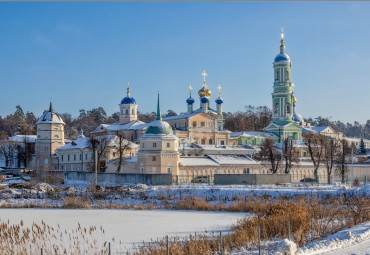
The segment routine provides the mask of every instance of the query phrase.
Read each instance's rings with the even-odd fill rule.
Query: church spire
[[[53,112],[52,102],[51,98],[50,101],[49,112]]]
[[[280,43],[281,41],[280,49],[280,53],[285,53],[284,37],[284,35],[283,26],[281,29],[281,39]]]
[[[161,121],[162,120],[161,115],[160,106],[160,102],[159,93],[158,93],[157,108],[157,119],[155,120],[160,120]]]

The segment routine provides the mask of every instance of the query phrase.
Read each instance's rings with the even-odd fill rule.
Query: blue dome
[[[215,100],[216,104],[222,104],[223,103],[223,99],[220,97],[219,97]]]
[[[200,97],[202,98],[200,99],[202,103],[208,103],[209,101],[209,99],[207,97],[203,96],[204,97]]]
[[[126,97],[122,99],[121,104],[136,104],[136,102],[134,98],[130,97]]]
[[[275,57],[274,63],[275,62],[290,62],[290,57],[285,53],[281,53],[279,54]]]
[[[196,101],[192,98],[190,97],[186,100],[187,104],[192,104]]]

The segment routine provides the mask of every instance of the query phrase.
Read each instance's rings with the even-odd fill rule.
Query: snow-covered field
[[[370,222],[365,222],[367,223],[360,224],[349,229],[345,229],[339,232],[329,236],[323,239],[307,245],[301,248],[301,250],[296,254],[312,255],[316,254],[337,255],[339,254],[344,255],[350,255],[354,254],[359,255],[370,255]]]
[[[149,210],[151,211],[129,210],[92,210],[58,209],[0,209],[0,218],[3,222],[9,220],[11,224],[19,224],[20,220],[23,220],[25,226],[30,227],[33,222],[40,224],[42,220],[47,224],[54,227],[58,224],[63,228],[67,230],[75,229],[79,222],[83,228],[94,225],[98,227],[102,226],[105,231],[105,235],[103,238],[107,241],[111,241],[113,237],[116,241],[112,248],[115,251],[119,250],[118,244],[120,240],[123,246],[129,247],[133,244],[138,244],[144,241],[148,242],[152,239],[162,238],[166,235],[184,237],[192,233],[204,233],[204,231],[229,231],[232,225],[249,214],[244,213],[210,212],[188,211]]]

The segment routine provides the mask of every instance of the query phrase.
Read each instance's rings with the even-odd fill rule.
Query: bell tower
[[[280,53],[276,56],[273,64],[274,74],[274,83],[272,97],[272,122],[281,125],[288,123],[293,121],[293,111],[294,89],[294,84],[291,80],[291,63],[290,58],[285,52],[284,37],[283,28],[281,34],[281,38]]]
[[[121,100],[121,104],[119,104],[120,108],[120,110],[119,123],[123,125],[124,124],[137,120],[137,108],[138,106],[134,98],[130,96],[130,89],[129,84],[128,82],[127,92],[127,96],[125,97]]]

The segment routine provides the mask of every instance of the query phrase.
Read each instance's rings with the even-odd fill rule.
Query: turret
[[[120,113],[119,122],[120,124],[124,124],[137,120],[137,108],[138,106],[134,98],[130,96],[130,89],[129,84],[128,82],[127,92],[127,96],[122,99],[120,105],[119,103],[120,109]]]
[[[192,89],[193,89],[191,85],[189,85],[189,97],[186,101],[187,105],[187,110],[188,114],[191,114],[193,111],[193,105],[195,101],[192,97],[191,94]]]
[[[218,96],[215,101],[216,103],[217,111],[219,115],[222,115],[222,108],[223,100],[221,96],[221,88],[222,88],[220,84],[219,84],[217,88],[218,88]]]

